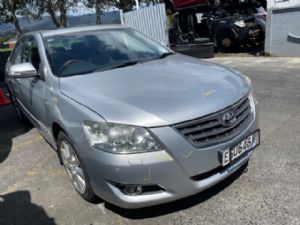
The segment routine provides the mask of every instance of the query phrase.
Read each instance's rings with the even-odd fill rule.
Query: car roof
[[[73,27],[61,28],[50,30],[41,30],[29,32],[24,35],[33,35],[38,33],[42,35],[44,37],[58,35],[72,33],[76,32],[91,31],[99,30],[116,29],[123,29],[128,28],[128,27],[121,25],[92,25],[94,26],[89,26]]]

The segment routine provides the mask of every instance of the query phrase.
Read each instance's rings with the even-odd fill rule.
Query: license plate
[[[225,150],[225,151],[222,152],[222,165],[225,166],[232,162],[233,161],[238,158],[244,153],[251,149],[252,149],[257,145],[259,144],[259,140],[255,140],[256,137],[259,137],[259,133],[257,132],[256,132],[240,142],[240,143],[233,147]],[[256,142],[254,147],[254,141]]]

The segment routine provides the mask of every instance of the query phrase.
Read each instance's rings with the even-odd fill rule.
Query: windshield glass
[[[132,29],[113,29],[109,30],[101,30],[84,32],[79,32],[53,36],[45,38],[47,56],[52,69],[53,73],[61,77],[79,75],[128,66],[138,63],[160,58],[172,53],[166,48],[142,34]]]

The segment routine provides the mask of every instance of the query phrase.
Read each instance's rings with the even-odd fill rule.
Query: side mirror
[[[23,63],[19,64],[13,65],[9,68],[8,72],[8,76],[15,78],[26,78],[33,77],[37,76],[37,72],[33,65],[30,63]]]

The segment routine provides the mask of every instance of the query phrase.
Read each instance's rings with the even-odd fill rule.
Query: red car
[[[207,0],[172,0],[172,1],[175,6],[175,8],[182,8],[193,5],[206,4],[207,4]]]
[[[207,4],[208,4],[208,0],[161,0],[161,2],[165,2],[167,4],[165,5],[171,4],[172,4],[172,5],[175,9],[179,9],[191,6],[193,6]]]

